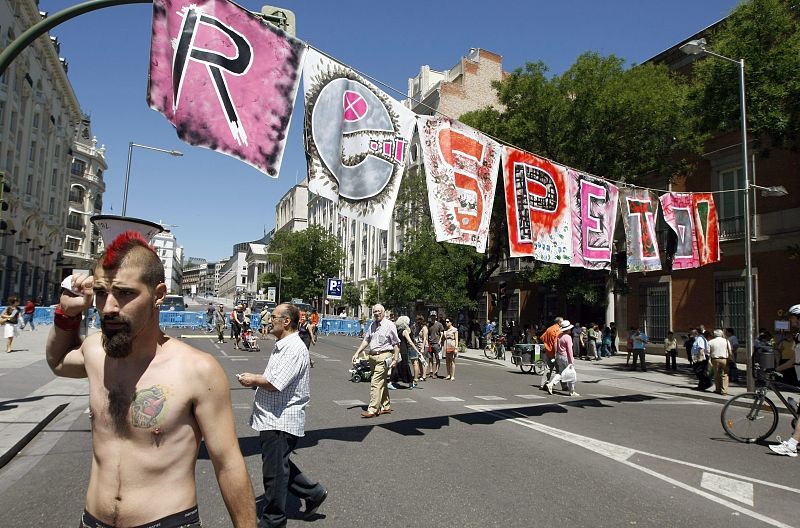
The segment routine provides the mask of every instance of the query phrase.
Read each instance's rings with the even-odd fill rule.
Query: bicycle
[[[489,359],[501,359],[505,360],[505,336],[501,334],[493,336],[484,348],[484,355]]]
[[[721,413],[721,423],[726,434],[733,439],[745,443],[753,443],[762,442],[772,434],[777,427],[779,418],[777,407],[767,395],[768,390],[773,391],[793,417],[791,425],[793,431],[796,427],[798,416],[797,404],[787,400],[780,391],[776,383],[777,379],[783,377],[780,373],[773,371],[763,372],[759,365],[754,364],[754,373],[760,382],[755,392],[748,392],[737,396],[729,400],[724,406]]]

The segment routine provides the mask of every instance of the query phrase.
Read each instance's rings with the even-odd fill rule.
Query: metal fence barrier
[[[359,320],[353,319],[329,318],[321,318],[319,324],[319,331],[321,335],[336,335],[361,336],[363,328]]]

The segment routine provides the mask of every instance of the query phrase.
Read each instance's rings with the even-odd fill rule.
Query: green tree
[[[341,303],[349,307],[354,309],[358,308],[361,304],[361,294],[359,288],[352,283],[346,283],[343,285],[342,298]]]
[[[258,276],[257,283],[258,289],[265,289],[269,286],[278,286],[279,282],[279,277],[276,273],[266,272]]]
[[[744,57],[745,63],[748,127],[754,137],[764,137],[776,144],[796,143],[800,130],[800,28],[797,2],[785,0],[750,0],[739,5],[714,34],[708,36],[708,49],[736,60]],[[696,114],[700,115],[702,130],[713,133],[735,129],[740,126],[739,67],[726,61],[710,58],[696,63],[693,71],[694,79],[692,98]]]
[[[270,252],[283,254],[283,280],[281,296],[285,299],[299,297],[307,302],[322,296],[326,278],[336,277],[345,254],[336,237],[328,233],[320,226],[313,225],[299,232],[280,231],[274,236],[269,247]]]

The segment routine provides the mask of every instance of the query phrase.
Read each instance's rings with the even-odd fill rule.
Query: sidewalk
[[[72,402],[82,396],[88,396],[88,381],[84,379],[59,378],[52,374],[45,360],[45,345],[51,326],[39,324],[34,332],[26,328],[13,341],[13,352],[9,354],[0,351],[0,469],[4,466],[52,420]]]

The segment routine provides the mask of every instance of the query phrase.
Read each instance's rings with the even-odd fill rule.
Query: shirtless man
[[[138,233],[126,232],[115,239],[108,247],[94,270],[94,277],[73,276],[72,291],[63,290],[45,352],[49,366],[57,376],[89,379],[93,458],[81,527],[119,527],[158,526],[164,528],[201,526],[197,510],[195,467],[200,441],[204,438],[233,527],[256,527],[254,492],[236,438],[228,384],[223,369],[211,356],[165,335],[159,328],[159,306],[166,293],[163,264],[153,250]],[[78,333],[81,313],[91,305],[95,297],[103,331],[81,340]]]

